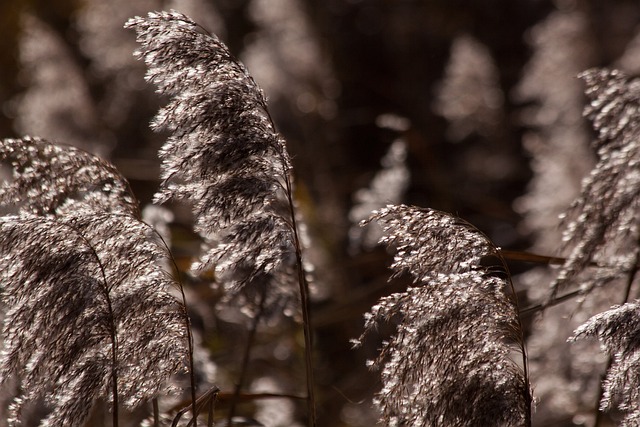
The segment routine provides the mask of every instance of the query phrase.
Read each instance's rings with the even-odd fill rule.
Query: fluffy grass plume
[[[563,236],[568,253],[567,260],[562,267],[552,288],[551,298],[555,297],[560,289],[570,283],[579,282],[583,293],[589,292],[594,288],[630,274],[638,260],[638,227],[637,214],[640,198],[640,129],[638,125],[640,102],[640,79],[629,77],[617,70],[592,69],[580,74],[586,85],[586,94],[589,101],[584,113],[592,123],[597,135],[593,143],[598,159],[594,168],[583,181],[581,193],[565,215],[566,229]],[[599,267],[584,274],[588,267]]]
[[[400,205],[386,207],[373,215],[369,221],[376,221],[382,225],[384,234],[380,241],[396,248],[393,266],[394,276],[409,272],[415,283],[405,291],[382,298],[365,316],[365,331],[358,342],[384,322],[393,322],[397,330],[390,339],[383,342],[379,355],[371,364],[380,368],[383,386],[375,402],[381,411],[383,422],[391,426],[515,426],[530,425],[530,411],[531,399],[527,375],[510,357],[515,352],[525,352],[516,303],[507,292],[511,291],[509,276],[503,265],[498,251],[486,237],[467,222],[438,211]]]
[[[264,315],[283,313],[290,315],[297,314],[301,305],[305,344],[309,414],[309,425],[315,425],[313,378],[311,358],[311,326],[308,308],[308,286],[302,264],[301,244],[298,234],[293,197],[290,159],[283,139],[278,133],[268,111],[265,96],[243,64],[236,60],[222,42],[186,16],[177,12],[156,12],[127,21],[126,26],[135,30],[141,47],[136,54],[148,65],[147,80],[157,86],[159,93],[169,97],[169,102],[157,114],[152,124],[153,129],[169,131],[170,135],[160,152],[162,176],[161,188],[156,195],[156,202],[185,201],[192,206],[196,230],[205,240],[205,252],[194,266],[196,270],[214,270],[217,283],[223,286],[227,299],[235,299],[246,313],[258,320]]]
[[[244,66],[233,57],[225,45],[214,35],[209,34],[188,17],[177,12],[161,12],[131,19],[126,26],[135,29],[141,47],[137,53],[148,66],[147,79],[158,87],[159,93],[169,96],[170,102],[159,111],[151,126],[157,130],[167,129],[171,134],[160,152],[163,180],[155,201],[183,200],[192,204],[197,230],[205,240],[206,250],[195,269],[213,269],[229,295],[240,295],[242,305],[257,305],[265,286],[269,289],[266,306],[290,309],[290,301],[296,301],[297,290],[295,269],[297,242],[291,197],[290,162],[283,139],[276,131],[268,112],[264,95]]]
[[[637,301],[614,307],[604,312],[595,315],[577,329],[570,340],[574,340],[589,337],[598,337],[603,351],[610,355],[612,359],[603,384],[603,392],[600,404],[600,410],[610,410],[615,406],[625,414],[624,418],[620,425],[624,427],[637,426],[640,420],[640,306]]]
[[[71,147],[58,146],[37,138],[7,139],[0,145],[0,158],[12,166],[14,179],[1,186],[0,199],[5,207],[11,205],[19,213],[0,217],[0,274],[5,310],[2,353],[0,359],[0,382],[4,383],[12,376],[20,380],[20,393],[13,402],[10,423],[19,424],[23,405],[43,397],[50,411],[41,426],[74,426],[83,424],[95,403],[102,399],[111,400],[114,420],[116,426],[119,404],[131,409],[166,391],[165,382],[173,374],[184,369],[187,352],[184,307],[168,292],[173,283],[161,266],[168,253],[151,228],[138,219],[138,207],[126,180],[109,164],[89,154]]]

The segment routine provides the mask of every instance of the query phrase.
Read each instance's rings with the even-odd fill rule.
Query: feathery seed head
[[[634,267],[639,237],[637,210],[640,204],[640,79],[628,77],[618,70],[592,69],[580,74],[587,86],[586,93],[589,103],[585,108],[585,114],[591,121],[598,135],[594,142],[598,157],[597,164],[583,181],[581,193],[564,216],[566,227],[563,238],[569,253],[552,286],[551,299],[557,295],[559,289],[579,279],[582,291],[586,293],[613,280],[624,276]],[[592,272],[586,272],[588,266],[594,264],[600,266]]]
[[[165,382],[172,375],[184,369],[186,332],[184,326],[185,308],[168,292],[173,283],[161,266],[167,255],[165,247],[160,245],[152,229],[138,219],[138,205],[125,179],[108,163],[75,148],[55,145],[43,139],[25,137],[19,140],[4,140],[0,146],[0,158],[11,163],[14,178],[0,188],[0,205],[18,205],[18,215],[0,216],[0,274],[3,302],[6,307],[3,329],[3,349],[0,359],[0,383],[5,383],[9,377],[19,376],[21,393],[12,404],[11,418],[19,422],[24,405],[43,396],[52,410],[40,425],[83,425],[96,401],[117,388],[117,399],[128,408],[133,408],[165,391]]]
[[[257,305],[263,288],[268,287],[267,304],[288,305],[298,293],[290,278],[296,259],[290,204],[292,188],[289,174],[291,167],[283,139],[276,131],[268,112],[264,95],[244,66],[234,58],[225,45],[214,35],[209,34],[188,17],[177,12],[159,12],[131,19],[125,26],[135,29],[141,46],[137,54],[148,66],[147,79],[158,87],[158,92],[170,97],[168,104],[159,111],[153,123],[153,128],[170,130],[171,135],[161,151],[163,181],[155,201],[182,200],[190,203],[194,213],[196,230],[205,240],[205,253],[194,266],[198,270],[215,268],[217,280],[223,284],[230,298],[238,296],[247,303]]]
[[[368,365],[380,367],[383,385],[375,401],[382,413],[382,419],[388,425],[432,426],[436,425],[459,426],[521,426],[530,415],[530,395],[527,377],[510,357],[513,351],[523,351],[522,336],[516,304],[506,293],[509,275],[500,269],[483,265],[487,257],[499,257],[497,248],[481,233],[468,223],[438,211],[401,205],[387,207],[373,214],[370,220],[382,223],[384,234],[380,241],[397,249],[392,267],[395,275],[407,272],[413,276],[415,285],[402,292],[383,297],[365,316],[365,330],[358,343],[381,323],[395,322],[396,333],[381,345],[379,356]]]
[[[637,300],[620,306],[615,306],[608,310],[592,317],[574,331],[571,341],[587,337],[597,337],[602,345],[603,350],[612,357],[612,362],[603,384],[603,394],[600,404],[601,410],[609,409],[615,406],[625,413],[625,417],[622,422],[621,426],[635,426],[640,418],[640,368],[640,305]]]

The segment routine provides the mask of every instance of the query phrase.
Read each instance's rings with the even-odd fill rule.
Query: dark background
[[[473,0],[328,0],[324,1],[272,0],[126,1],[70,0],[1,0],[0,13],[0,136],[9,137],[29,133],[76,144],[107,157],[129,178],[142,204],[149,203],[158,183],[157,150],[166,135],[153,134],[147,126],[162,101],[143,80],[144,67],[130,55],[135,47],[133,33],[121,28],[128,17],[171,7],[185,12],[227,42],[232,52],[244,61],[268,95],[273,116],[292,153],[300,209],[306,218],[311,238],[310,258],[318,261],[314,307],[320,400],[320,425],[370,425],[370,399],[377,386],[374,373],[366,371],[363,360],[373,356],[376,345],[352,351],[349,340],[360,335],[362,314],[380,297],[407,284],[387,284],[389,257],[383,248],[354,250],[349,241],[350,215],[358,190],[366,187],[381,168],[380,161],[394,140],[404,140],[410,177],[405,193],[394,195],[396,201],[449,211],[475,224],[504,249],[534,249],[551,255],[559,235],[556,218],[571,198],[592,161],[589,127],[580,116],[583,100],[578,73],[590,67],[615,66],[636,74],[640,52],[634,42],[640,21],[640,6],[637,1],[609,0]],[[243,345],[237,337],[240,321],[223,321],[214,316],[204,284],[193,288],[198,303],[197,318],[213,359],[228,377],[234,376],[233,353]],[[540,425],[582,425],[595,405],[585,406],[592,396],[582,391],[562,408],[555,407],[543,386],[536,421]],[[197,252],[187,215],[178,208],[172,225],[176,257],[186,262]],[[272,374],[289,391],[302,390],[302,381]],[[525,305],[539,295],[521,283],[521,297]],[[529,270],[529,265],[513,264],[513,274]],[[255,362],[256,372],[269,363],[267,356]],[[389,127],[382,122],[391,117],[402,125]]]

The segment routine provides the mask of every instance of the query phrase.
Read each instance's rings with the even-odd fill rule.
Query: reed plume
[[[571,283],[580,282],[581,293],[586,293],[609,282],[629,275],[636,266],[639,252],[637,211],[640,200],[640,129],[637,125],[640,94],[640,79],[629,77],[619,70],[592,69],[580,74],[586,85],[586,94],[589,101],[585,109],[585,114],[590,120],[596,132],[593,147],[597,154],[597,163],[588,176],[583,180],[581,192],[564,216],[565,229],[563,237],[568,254],[567,258],[552,286],[550,300],[556,296],[559,290]]]
[[[168,292],[174,283],[161,266],[169,254],[152,229],[139,220],[137,203],[126,180],[108,163],[73,147],[55,145],[43,139],[27,138],[4,140],[0,148],[0,159],[12,166],[14,179],[3,184],[0,193],[2,205],[18,211],[0,218],[0,272],[5,310],[2,354],[0,358],[0,383],[14,376],[19,379],[21,392],[14,400],[10,422],[18,425],[24,404],[44,397],[50,412],[40,425],[46,426],[82,425],[98,399],[111,400],[114,425],[118,425],[118,409],[121,404],[130,410],[167,391],[166,382],[170,376],[184,370],[187,354],[184,306]]]
[[[589,337],[597,337],[601,344],[602,350],[612,358],[603,385],[603,392],[600,404],[601,411],[610,410],[615,406],[624,413],[624,417],[620,425],[624,427],[637,426],[640,421],[640,368],[640,305],[636,301],[614,307],[591,318],[576,330],[570,340],[572,341]]]
[[[204,252],[194,267],[195,271],[214,270],[217,283],[224,288],[227,300],[234,299],[252,316],[255,325],[260,316],[281,313],[297,315],[300,300],[305,339],[309,424],[315,425],[315,415],[311,350],[311,326],[308,305],[308,285],[302,263],[302,250],[296,222],[290,160],[283,138],[279,135],[269,114],[265,96],[243,64],[236,60],[224,44],[185,15],[173,11],[150,13],[146,18],[138,17],[128,20],[126,27],[135,29],[140,47],[137,54],[148,65],[147,80],[157,86],[159,93],[169,97],[169,102],[157,114],[152,124],[154,130],[167,130],[171,134],[160,151],[162,176],[161,187],[155,198],[156,202],[183,201],[190,203],[195,219],[195,228],[205,241]]]
[[[484,235],[465,221],[435,210],[391,205],[373,214],[369,221],[376,221],[382,225],[384,234],[380,242],[393,246],[396,250],[392,267],[395,276],[409,272],[415,283],[405,291],[382,298],[365,316],[365,330],[358,343],[383,323],[392,323],[397,329],[390,339],[383,342],[378,357],[369,364],[380,369],[383,386],[375,401],[381,412],[383,422],[391,426],[411,425],[416,426],[515,426],[530,425],[530,396],[522,332],[514,299],[509,275],[497,249]],[[524,370],[509,357],[515,352],[522,352]]]

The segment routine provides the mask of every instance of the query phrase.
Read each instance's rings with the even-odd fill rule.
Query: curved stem
[[[532,423],[531,418],[531,404],[532,400],[528,364],[528,359],[524,335],[524,330],[521,318],[521,314],[517,294],[506,261],[499,249],[496,253],[501,262],[506,273],[508,283],[512,294],[516,312],[516,317],[520,334],[520,341],[519,343],[522,356],[523,370],[523,375],[526,389],[525,390],[525,426],[530,427]]]
[[[285,190],[291,221],[291,226],[293,235],[299,290],[301,302],[301,309],[303,317],[303,328],[305,347],[304,351],[305,357],[307,397],[308,423],[309,427],[316,427],[316,416],[315,385],[313,367],[313,360],[312,353],[313,349],[311,319],[309,305],[309,289],[308,282],[305,275],[302,257],[302,246],[299,235],[296,215],[296,211],[293,198],[293,190],[290,161],[284,145],[282,145],[278,153],[280,157],[282,167]],[[276,129],[275,123],[267,107],[266,98],[263,104],[263,108],[274,130]]]
[[[212,400],[210,399],[216,399],[219,389],[214,386],[207,391],[196,400],[196,417],[191,419],[187,424],[186,427],[190,427],[194,425],[194,421],[202,408]],[[189,405],[184,408],[178,411],[174,418],[172,422],[171,427],[177,427],[179,423],[182,416],[191,409],[191,405]],[[211,410],[211,407],[208,408]]]
[[[231,427],[233,425],[232,420],[234,416],[238,400],[247,375],[250,356],[253,342],[256,335],[258,325],[262,317],[264,310],[264,306],[266,299],[266,287],[262,287],[262,291],[260,297],[258,312],[253,318],[249,332],[241,366],[240,375],[232,396],[227,419],[227,426]]]
[[[104,285],[101,289],[107,306],[108,316],[110,323],[109,329],[111,344],[111,389],[113,397],[112,404],[112,423],[113,427],[118,427],[119,423],[119,417],[118,408],[119,404],[118,385],[118,371],[117,367],[118,353],[117,328],[113,308],[111,303],[111,299],[109,294],[110,290],[104,265],[101,260],[94,246],[84,234],[77,228],[72,225],[65,222],[58,222],[62,225],[69,228],[80,237],[95,258],[101,273]]]
[[[152,227],[153,230],[160,238],[168,252],[170,258],[176,272],[178,287],[181,295],[184,319],[187,336],[188,353],[189,373],[191,392],[191,410],[192,410],[194,426],[197,426],[197,422],[198,414],[196,404],[197,397],[196,394],[196,386],[194,361],[193,336],[190,319],[187,308],[187,301],[182,282],[180,279],[180,271],[174,257],[171,253],[167,244],[160,234]]]
[[[112,373],[111,371],[112,379],[113,406],[112,411],[113,427],[118,427],[118,408],[119,404],[118,393],[118,386],[117,384],[118,380],[117,357],[118,350],[117,333],[112,306],[108,295],[108,291],[105,290],[109,314],[112,321],[111,337],[112,341]]]
[[[195,368],[194,359],[193,336],[191,322],[188,313],[188,308],[186,296],[180,276],[180,270],[168,244],[159,232],[155,228],[138,218],[135,219],[151,230],[160,240],[166,251],[167,257],[171,262],[176,275],[176,281],[181,297],[183,315],[187,337],[189,374],[191,393],[191,406],[194,426],[197,427],[197,411],[196,402],[197,398],[196,391]],[[128,214],[110,213],[105,215],[105,217],[118,216],[123,216],[129,218],[133,218]]]
[[[312,351],[313,347],[312,338],[310,309],[309,308],[309,292],[308,283],[305,274],[302,259],[302,247],[299,236],[292,191],[292,187],[288,171],[285,169],[285,177],[286,191],[292,224],[296,259],[298,280],[301,303],[301,307],[303,318],[303,327],[305,346],[305,358],[307,394],[308,420],[309,427],[316,427],[315,387],[313,368]],[[283,162],[283,167],[286,168],[286,163]]]

